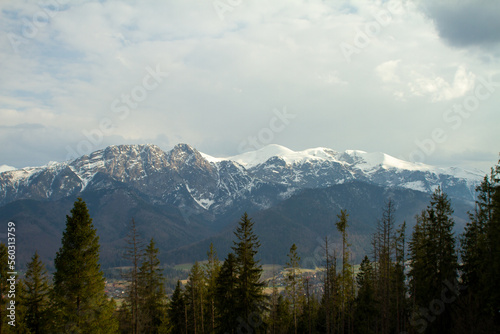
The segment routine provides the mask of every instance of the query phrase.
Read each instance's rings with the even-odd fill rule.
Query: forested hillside
[[[212,243],[207,250],[206,262],[194,264],[184,285],[179,280],[172,295],[165,293],[165,281],[156,240],[143,238],[133,219],[129,224],[123,256],[128,265],[122,276],[127,283],[124,299],[119,304],[105,295],[105,279],[100,264],[100,241],[85,202],[79,197],[67,217],[60,248],[55,255],[55,271],[49,275],[37,252],[33,255],[24,274],[8,284],[0,283],[1,307],[0,333],[318,333],[497,333],[500,329],[500,297],[496,281],[500,274],[500,163],[477,189],[476,209],[471,212],[464,230],[455,234],[454,210],[447,195],[438,187],[431,196],[425,209],[416,216],[413,228],[396,220],[397,208],[392,200],[384,202],[378,222],[368,242],[371,246],[358,267],[352,256],[352,220],[348,209],[341,209],[332,223],[340,236],[339,242],[332,243],[328,236],[324,236],[322,250],[316,254],[314,275],[301,266],[300,249],[294,242],[285,255],[287,259],[283,272],[265,281],[262,276],[263,268],[258,256],[262,245],[254,220],[245,212],[234,230],[230,252],[223,259],[219,259],[216,246]],[[11,248],[2,243],[0,247],[0,277],[12,277],[13,268]],[[15,224],[11,223],[10,232],[15,233]]]

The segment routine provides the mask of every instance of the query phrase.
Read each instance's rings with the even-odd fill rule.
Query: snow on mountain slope
[[[5,165],[0,165],[0,173],[2,173],[8,171],[16,170],[16,168],[11,166]]]
[[[265,163],[271,158],[278,157],[288,165],[292,165],[307,162],[331,162],[340,163],[362,171],[368,173],[381,169],[390,170],[388,169],[425,172],[436,174],[443,174],[452,175],[458,178],[469,179],[476,181],[484,176],[482,172],[478,170],[469,171],[456,167],[442,168],[420,163],[415,163],[404,161],[381,152],[370,153],[358,150],[347,150],[344,152],[338,152],[328,148],[321,147],[308,149],[301,151],[294,151],[281,145],[271,144],[254,151],[246,152],[239,155],[223,158],[218,158],[210,156],[206,154],[201,153],[208,161],[216,163],[227,160],[236,162],[248,169],[250,169]]]
[[[268,182],[278,182],[282,184],[288,184],[297,189],[308,188],[324,187],[356,179],[374,183],[385,186],[406,188],[431,193],[439,186],[457,196],[473,200],[475,195],[475,188],[480,182],[484,175],[480,170],[469,171],[456,167],[443,168],[419,163],[414,163],[401,160],[384,153],[378,152],[371,153],[357,150],[348,150],[341,152],[321,147],[298,151],[294,151],[282,146],[273,144],[261,148],[257,150],[226,158],[217,158],[206,155],[214,165],[225,160],[236,162],[242,166],[252,175]]]
[[[121,184],[141,192],[153,202],[176,205],[192,205],[202,210],[222,213],[233,204],[248,201],[260,207],[266,207],[276,201],[286,199],[302,189],[311,188],[322,188],[354,180],[372,183],[388,187],[402,187],[430,193],[439,185],[451,196],[472,201],[475,195],[475,188],[481,181],[484,175],[477,171],[467,171],[456,167],[442,168],[406,162],[383,153],[371,153],[351,150],[340,152],[321,147],[295,151],[279,145],[268,145],[257,150],[226,158],[218,158],[200,152],[186,144],[178,144],[171,151],[165,152],[155,145],[127,145],[111,146],[73,160],[61,163],[51,163],[45,166],[6,171],[0,174],[0,205],[19,199],[30,198],[34,199],[53,200],[66,196],[73,196],[85,190],[111,188]]]
[[[263,147],[257,150],[243,153],[242,154],[230,157],[223,159],[236,162],[248,169],[256,166],[265,162],[271,158],[276,156],[279,157],[287,157],[297,153],[281,145],[272,144]]]
[[[228,160],[236,162],[248,169],[252,168],[264,163],[272,158],[277,157],[291,165],[311,161],[332,161],[339,162],[335,157],[338,153],[330,149],[321,147],[308,149],[301,151],[294,151],[283,146],[275,144],[271,144],[254,151],[246,152],[239,155],[223,158],[216,158],[210,157],[215,161]]]
[[[355,150],[348,150],[344,153],[353,158],[357,167],[367,172],[371,170],[375,167],[381,167],[385,169],[395,168],[397,169],[415,171],[431,171],[435,170],[435,167],[428,165],[420,163],[413,163],[401,160],[381,152],[368,153],[363,151]]]

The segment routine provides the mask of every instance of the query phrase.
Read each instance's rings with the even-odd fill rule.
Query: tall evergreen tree
[[[9,333],[14,332],[17,334],[32,334],[33,332],[28,326],[29,317],[29,313],[25,302],[28,298],[26,291],[27,290],[23,279],[19,279],[17,283],[16,292],[16,322],[15,327],[11,327],[11,330],[2,333]],[[46,333],[49,329],[49,323],[48,319],[50,319],[51,315],[48,309],[40,320],[44,325],[40,326],[44,328],[37,333]]]
[[[387,203],[382,215],[382,219],[377,223],[377,230],[374,236],[375,240],[374,242],[377,246],[374,251],[378,260],[377,267],[377,273],[376,277],[377,281],[375,286],[380,308],[380,327],[382,332],[387,333],[390,331],[392,316],[395,312],[394,311],[395,290],[393,285],[394,281],[395,245],[395,233],[394,229],[395,221],[394,217],[395,211],[395,206],[391,199]]]
[[[216,311],[215,302],[217,279],[221,268],[221,264],[217,256],[217,254],[212,243],[211,242],[209,250],[207,254],[208,260],[207,264],[205,265],[206,283],[207,284],[206,291],[206,305],[204,309],[206,314],[204,319],[208,319],[207,324],[207,333],[214,333],[216,325],[215,318],[216,320]]]
[[[500,161],[492,170],[491,177],[491,204],[490,209],[491,217],[487,222],[485,227],[486,233],[486,247],[488,254],[484,261],[486,263],[481,266],[486,269],[483,276],[485,282],[484,284],[485,288],[484,293],[486,296],[486,306],[484,310],[493,320],[492,326],[494,331],[500,331],[500,293],[498,290],[498,277],[500,277],[500,189]]]
[[[339,277],[340,299],[341,324],[342,332],[344,334],[346,326],[351,328],[352,320],[351,318],[352,314],[352,304],[354,299],[353,268],[349,261],[350,255],[347,230],[348,226],[348,215],[345,210],[341,210],[341,213],[337,216],[338,220],[336,223],[337,230],[342,234],[342,270]]]
[[[158,334],[166,325],[167,298],[164,286],[164,278],[158,257],[159,251],[155,244],[153,237],[145,250],[143,261],[139,269],[138,277],[139,311],[141,321],[142,333]]]
[[[373,267],[367,256],[365,256],[360,266],[360,270],[357,276],[358,293],[355,299],[355,311],[354,318],[355,328],[354,333],[367,334],[376,333],[377,327],[377,321],[380,316],[380,309],[379,309],[375,294],[375,275]]]
[[[300,258],[297,253],[297,247],[294,243],[290,249],[288,256],[289,260],[286,264],[286,279],[287,277],[286,291],[292,308],[293,322],[294,333],[296,334],[297,332],[298,319],[300,310],[299,309],[302,304],[303,289],[301,276],[300,263]]]
[[[483,260],[489,253],[488,248],[486,228],[492,218],[492,197],[493,189],[490,179],[486,176],[483,180],[480,186],[476,187],[477,196],[476,205],[474,213],[469,213],[469,221],[466,226],[464,233],[461,237],[461,255],[463,263],[462,270],[463,274],[462,277],[464,284],[478,295],[484,286],[485,282],[481,282],[482,278],[482,274],[487,269],[483,266],[487,263]]]
[[[452,282],[456,282],[458,265],[453,232],[454,222],[452,218],[453,211],[446,195],[438,187],[431,198],[430,206],[418,217],[410,244],[410,256],[412,263],[410,286],[414,305],[413,325],[420,321],[419,329],[424,328],[429,333],[442,333],[451,328],[451,310],[443,304],[438,304],[433,311],[433,315],[429,316],[427,314],[431,301],[441,299],[441,292]]]
[[[384,333],[395,332],[401,332],[404,324],[406,305],[405,262],[406,245],[405,236],[405,223],[402,224],[399,229],[395,230],[395,220],[394,216],[396,211],[394,202],[390,199],[386,204],[383,212],[381,220],[378,221],[377,228],[372,241],[373,246],[374,268],[374,290],[380,312],[380,316],[377,326],[377,330]]]
[[[282,295],[279,295],[277,299],[277,303],[275,311],[276,313],[275,318],[276,316],[276,321],[273,325],[273,333],[280,334],[288,334],[294,331],[293,319],[293,315],[290,311],[290,301]]]
[[[205,304],[206,288],[204,274],[200,264],[197,261],[191,269],[185,291],[185,299],[187,308],[189,312],[188,320],[190,332],[197,334],[201,334],[205,332],[204,305]]]
[[[460,236],[461,250],[460,250],[462,262],[461,270],[462,274],[461,278],[463,283],[467,288],[459,297],[457,303],[457,312],[454,330],[457,333],[488,333],[492,332],[492,317],[488,310],[488,304],[489,294],[488,289],[487,274],[490,268],[489,264],[490,260],[490,251],[488,243],[487,227],[492,219],[492,203],[493,189],[492,178],[485,176],[482,182],[476,189],[476,204],[474,212],[469,214],[469,221],[466,225],[464,233]]]
[[[173,294],[170,302],[168,306],[167,314],[169,319],[170,329],[170,333],[187,334],[187,321],[185,311],[185,301],[184,296],[182,290],[180,281],[177,281],[176,287]]]
[[[236,230],[235,235],[237,239],[234,243],[233,249],[236,255],[238,280],[237,289],[237,303],[235,306],[244,325],[254,327],[260,327],[263,323],[263,313],[266,308],[266,298],[263,292],[264,283],[261,281],[262,267],[256,257],[260,243],[257,236],[253,231],[253,223],[246,213],[244,213]],[[254,331],[259,332],[259,328],[253,328]]]
[[[334,251],[332,256],[329,247],[329,242],[326,236],[324,240],[325,262],[325,267],[323,279],[324,292],[321,299],[321,302],[318,314],[320,320],[316,326],[320,332],[323,332],[328,334],[338,332],[340,323],[339,318],[341,301],[340,290],[340,276],[337,272],[337,261],[336,252]]]
[[[215,303],[217,311],[216,326],[216,333],[227,333],[232,334],[237,333],[239,313],[236,307],[238,304],[238,276],[237,259],[233,253],[229,253],[221,268],[220,272],[217,278]]]
[[[120,323],[121,327],[127,328],[133,334],[138,334],[140,329],[139,324],[139,306],[140,302],[139,293],[139,267],[144,254],[144,243],[138,232],[135,220],[132,218],[129,232],[126,238],[126,243],[124,257],[129,263],[131,266],[130,270],[123,273],[123,278],[128,284],[126,291],[126,298],[122,306],[122,312],[125,316],[121,319]]]
[[[57,253],[54,262],[56,270],[53,277],[54,283],[53,295],[55,319],[54,324],[54,332],[77,333],[113,333],[117,331],[118,325],[116,320],[113,316],[114,306],[113,302],[108,301],[104,291],[105,287],[105,282],[99,263],[99,240],[84,201],[79,197],[71,211],[71,216],[67,216],[66,228],[63,234],[61,247]]]
[[[40,334],[48,332],[48,319],[50,315],[48,313],[50,305],[50,284],[47,271],[37,252],[36,251],[31,260],[27,265],[27,270],[24,278],[19,288],[20,292],[20,303],[23,306],[25,313],[24,321],[27,329],[33,334]]]
[[[313,290],[312,280],[310,276],[308,276],[303,279],[304,295],[302,299],[302,312],[299,319],[298,324],[298,332],[301,333],[310,333],[308,334],[316,333],[316,325],[318,320],[318,316],[319,306],[318,299]]]

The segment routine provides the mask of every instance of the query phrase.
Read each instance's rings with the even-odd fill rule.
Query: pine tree
[[[348,262],[350,256],[347,230],[348,226],[348,215],[345,210],[341,210],[341,213],[337,216],[339,220],[336,223],[337,230],[342,234],[342,270],[339,277],[340,297],[340,303],[341,321],[342,333],[345,332],[345,326],[351,327],[351,316],[352,314],[351,309],[354,296],[353,273],[352,265]]]
[[[190,315],[188,320],[190,332],[197,334],[205,333],[204,318],[204,309],[203,309],[205,302],[206,288],[204,274],[202,269],[198,262],[195,263],[190,272],[187,285],[186,284],[185,295],[186,305]]]
[[[300,266],[300,258],[297,253],[297,247],[294,243],[290,249],[288,256],[289,260],[286,264],[286,270],[287,280],[286,291],[292,308],[293,322],[294,333],[297,334],[297,321],[299,314],[299,308],[301,304],[301,297],[303,293]]]
[[[481,282],[481,274],[487,269],[482,266],[486,263],[483,260],[488,253],[486,227],[491,220],[492,216],[492,185],[489,178],[486,176],[476,190],[478,194],[476,202],[475,213],[469,213],[469,221],[466,226],[464,233],[461,237],[461,255],[463,262],[462,269],[463,273],[462,277],[464,284],[477,293],[479,293],[482,287],[485,282]]]
[[[53,295],[55,323],[54,332],[77,333],[113,333],[117,331],[118,325],[116,320],[113,316],[114,303],[109,301],[104,293],[105,285],[104,277],[99,264],[99,240],[84,201],[79,197],[71,211],[71,216],[67,216],[66,228],[63,234],[61,247],[57,253],[54,261],[56,270],[53,277],[54,283]]]
[[[441,292],[452,282],[456,281],[458,268],[453,231],[454,222],[452,218],[453,211],[446,195],[438,187],[431,198],[430,206],[418,216],[410,244],[410,256],[412,264],[410,285],[414,306],[414,312],[412,324],[420,328],[417,330],[427,329],[429,333],[442,333],[451,327],[451,310],[442,303],[442,309],[434,309],[432,315],[427,315],[431,301],[441,299]]]
[[[335,250],[332,256],[330,252],[329,247],[329,242],[326,236],[324,240],[325,262],[325,270],[323,278],[324,293],[323,293],[319,310],[319,318],[320,320],[317,325],[319,331],[329,334],[337,332],[335,326],[340,323],[339,318],[341,298],[340,293],[340,283],[339,276],[337,273],[337,259]]]
[[[27,265],[27,270],[24,279],[18,288],[20,291],[20,302],[25,310],[25,315],[24,320],[26,327],[32,334],[45,333],[48,331],[48,324],[50,301],[50,284],[47,271],[37,252],[36,251],[31,260]]]
[[[286,334],[290,333],[294,330],[292,325],[294,321],[293,318],[293,314],[290,313],[290,301],[279,294],[277,301],[276,310],[276,317],[277,321],[275,325],[275,333],[280,334]]]
[[[466,225],[464,233],[460,237],[462,265],[461,268],[462,274],[461,278],[463,283],[467,288],[459,297],[456,303],[457,307],[457,312],[454,330],[457,333],[467,333],[471,332],[480,333],[488,333],[493,332],[492,327],[492,316],[488,309],[488,303],[489,295],[487,278],[490,268],[490,250],[488,242],[487,226],[491,223],[493,211],[492,200],[494,190],[492,181],[493,175],[491,177],[485,176],[481,184],[476,189],[477,196],[475,209],[473,213],[469,213],[469,221]]]
[[[302,299],[302,312],[299,318],[298,325],[298,332],[301,333],[310,333],[308,334],[316,333],[316,326],[318,321],[318,317],[319,305],[317,296],[314,294],[313,287],[311,283],[311,278],[312,277],[308,276],[303,279],[304,285],[304,291],[305,295]]]
[[[500,160],[499,162],[492,171],[491,184],[492,182],[491,211],[491,218],[486,225],[487,243],[489,254],[487,259],[483,259],[488,262],[488,268],[485,274],[486,281],[487,307],[487,313],[491,315],[495,331],[500,331],[500,293],[498,287],[498,279],[500,276]]]
[[[270,333],[273,334],[277,333],[278,327],[278,318],[277,314],[278,308],[278,299],[280,295],[279,290],[277,285],[276,276],[275,266],[273,265],[272,279],[270,283],[272,288],[272,292],[270,298],[270,310],[268,318],[266,323],[268,324]]]
[[[221,268],[220,272],[217,278],[215,303],[217,311],[216,326],[216,333],[227,333],[232,334],[237,333],[239,312],[236,308],[238,304],[238,276],[237,259],[233,253],[229,253]]]
[[[380,309],[379,309],[375,294],[375,275],[373,267],[367,256],[365,256],[360,266],[360,270],[357,276],[358,293],[355,299],[355,313],[354,317],[356,326],[355,327],[355,333],[364,334],[376,333],[377,327],[377,321],[380,316]]]
[[[398,230],[395,230],[395,220],[394,216],[396,211],[394,203],[391,199],[386,203],[382,216],[382,219],[378,221],[377,228],[372,240],[374,263],[374,291],[380,310],[380,317],[377,330],[386,333],[395,331],[399,333],[404,326],[406,303],[405,266],[405,229],[407,224],[403,223]]]
[[[206,311],[205,319],[208,319],[207,324],[207,333],[215,333],[216,321],[215,323],[216,315],[215,301],[216,293],[217,278],[221,268],[221,264],[218,259],[217,254],[212,243],[211,242],[208,254],[207,252],[208,261],[205,267],[206,281],[207,285],[206,290],[206,299],[205,313]]]
[[[159,251],[155,244],[153,237],[145,250],[143,261],[139,269],[138,278],[139,312],[141,323],[142,333],[148,333],[155,334],[160,332],[166,325],[167,299],[164,286],[164,278],[158,257]]]
[[[26,291],[27,290],[23,279],[19,279],[17,283],[16,304],[16,321],[14,333],[19,334],[30,334],[34,333],[28,326],[28,319],[30,315],[28,311],[27,306],[25,302],[28,298]],[[42,330],[37,333],[46,333],[49,327],[48,325],[49,323],[48,319],[51,317],[51,314],[47,311],[40,320],[41,324],[42,322],[47,326],[43,326]],[[14,331],[9,330],[8,333],[12,332]]]
[[[133,220],[132,218],[129,232],[126,238],[126,243],[124,257],[131,265],[131,269],[123,274],[123,278],[128,284],[126,291],[126,298],[122,306],[122,313],[125,315],[120,323],[121,327],[127,328],[134,334],[139,334],[139,302],[139,268],[144,252],[144,243],[138,232],[134,218]]]
[[[180,281],[177,281],[176,287],[172,296],[171,300],[169,304],[167,313],[169,320],[170,328],[170,332],[180,334],[187,334],[187,321],[185,313],[185,299],[182,290],[181,286]]]
[[[244,213],[236,230],[235,235],[237,239],[234,243],[233,249],[237,259],[237,273],[238,277],[237,292],[237,303],[235,306],[241,319],[243,325],[252,327],[254,331],[259,331],[258,327],[262,326],[263,318],[263,312],[266,308],[266,298],[263,292],[264,283],[261,281],[262,267],[255,258],[260,246],[257,235],[253,231],[253,223],[246,213]]]
[[[377,223],[377,231],[373,238],[377,239],[373,242],[378,246],[375,250],[378,261],[377,272],[376,292],[380,307],[381,313],[380,319],[382,332],[387,333],[390,331],[391,323],[391,317],[394,313],[394,301],[395,297],[393,284],[395,255],[395,234],[394,229],[395,221],[394,217],[395,207],[393,202],[390,199],[387,203],[382,215],[382,219]]]

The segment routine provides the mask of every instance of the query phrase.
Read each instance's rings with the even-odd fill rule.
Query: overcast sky
[[[86,1],[52,0],[33,1],[3,0],[0,5],[0,163],[17,167],[44,165],[51,161],[64,161],[115,144],[153,143],[167,151],[178,143],[187,143],[205,153],[219,157],[233,155],[274,143],[296,150],[322,146],[339,151],[354,149],[372,152],[381,151],[402,159],[439,165],[453,165],[486,170],[497,162],[500,149],[500,2],[491,0],[434,1],[248,0]]]

